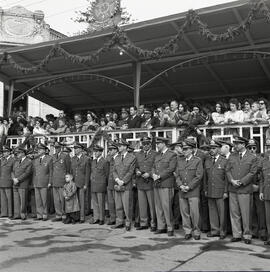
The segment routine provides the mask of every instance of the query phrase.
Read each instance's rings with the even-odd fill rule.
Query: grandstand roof
[[[270,26],[261,14],[251,26],[250,30],[232,40],[211,42],[207,40],[200,35],[196,26],[189,29],[175,54],[157,59],[146,59],[124,51],[123,55],[119,54],[121,48],[117,48],[102,55],[96,64],[75,64],[61,56],[56,57],[43,69],[34,73],[24,74],[14,69],[9,64],[1,65],[0,79],[6,82],[14,81],[15,89],[22,93],[43,82],[47,82],[44,87],[28,94],[59,109],[80,109],[109,107],[133,104],[134,98],[134,91],[128,87],[134,84],[134,63],[138,62],[142,64],[141,85],[148,81],[141,90],[140,95],[141,103],[152,103],[165,101],[175,98],[212,98],[224,96],[267,94],[270,88],[270,59],[267,54],[270,46]],[[132,24],[123,27],[128,36],[136,45],[145,49],[152,49],[164,44],[174,35],[185,20],[186,12]],[[249,1],[242,0],[197,10],[202,21],[206,22],[212,32],[221,33],[231,26],[238,25],[247,15],[250,9]],[[90,34],[60,39],[56,42],[70,53],[85,56],[101,47],[108,39],[112,32],[112,28]],[[26,66],[38,64],[48,53],[56,41],[51,41],[42,43],[9,49],[6,51],[21,65]],[[208,54],[212,55],[211,57],[187,63],[169,70],[151,82],[151,78],[168,68],[193,58],[204,56]],[[263,52],[259,55],[249,54],[254,51]],[[59,77],[66,77],[61,81]],[[270,0],[265,3],[269,6]]]

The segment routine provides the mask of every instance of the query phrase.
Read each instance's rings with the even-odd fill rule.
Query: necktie
[[[40,158],[40,165],[42,162],[42,158]]]
[[[123,163],[124,160],[124,155],[121,155],[121,159]]]
[[[243,154],[241,153],[239,153],[239,157],[241,161],[243,157]]]
[[[213,157],[212,160],[212,161],[214,165],[216,161],[216,157]]]

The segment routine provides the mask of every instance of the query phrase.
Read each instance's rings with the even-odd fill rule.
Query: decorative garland
[[[257,15],[260,14],[264,17],[267,23],[270,23],[270,11],[264,0],[256,0],[250,2],[251,8],[246,18],[237,26],[229,26],[224,33],[218,34],[213,33],[207,25],[201,21],[199,14],[193,10],[189,10],[183,24],[179,29],[176,35],[171,38],[165,45],[156,48],[152,50],[145,50],[135,45],[129,38],[122,28],[116,27],[113,32],[109,41],[105,42],[103,46],[95,52],[85,56],[81,56],[69,53],[58,44],[55,44],[50,50],[47,56],[38,64],[33,66],[25,67],[18,64],[10,54],[4,52],[0,58],[0,66],[4,64],[9,64],[14,69],[25,74],[36,72],[44,68],[49,64],[51,60],[57,56],[63,56],[65,59],[77,64],[89,64],[98,63],[100,55],[111,50],[117,46],[124,49],[129,52],[133,52],[140,57],[148,59],[160,59],[161,57],[175,53],[179,47],[179,43],[183,38],[184,33],[186,33],[187,29],[195,25],[198,27],[200,35],[211,42],[226,41],[232,40],[250,29],[251,24],[253,23]]]

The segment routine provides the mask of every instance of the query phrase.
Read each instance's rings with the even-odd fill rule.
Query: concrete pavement
[[[221,270],[246,270],[261,271],[270,269],[270,248],[265,246],[258,240],[253,240],[251,245],[247,245],[242,242],[238,243],[231,243],[229,237],[222,242],[216,238],[207,238],[204,233],[200,241],[191,240],[186,242],[182,231],[176,231],[175,237],[169,237],[165,234],[155,235],[148,230],[137,231],[133,228],[129,233],[123,229],[113,230],[108,226],[103,226],[86,224],[66,225],[60,222],[42,221],[34,221],[30,219],[26,221],[4,219],[0,219],[0,272],[37,272],[74,272],[95,271],[100,272],[108,271],[112,272],[125,271],[184,271],[191,270],[195,271],[208,270],[216,271]]]

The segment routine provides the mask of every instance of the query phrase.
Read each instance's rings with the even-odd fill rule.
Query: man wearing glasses
[[[262,121],[263,122],[267,122],[269,119],[267,112],[267,102],[264,98],[260,98],[262,99],[259,99],[259,110],[261,114],[262,118],[261,122]]]
[[[267,234],[266,228],[265,207],[264,202],[259,199],[259,170],[254,177],[252,187],[253,187],[252,212],[252,233],[253,238],[259,238],[263,241],[267,240],[266,232]],[[257,152],[257,144],[255,140],[254,139],[250,139],[247,146],[247,149],[256,156],[257,160],[257,164],[259,165],[262,158]]]

